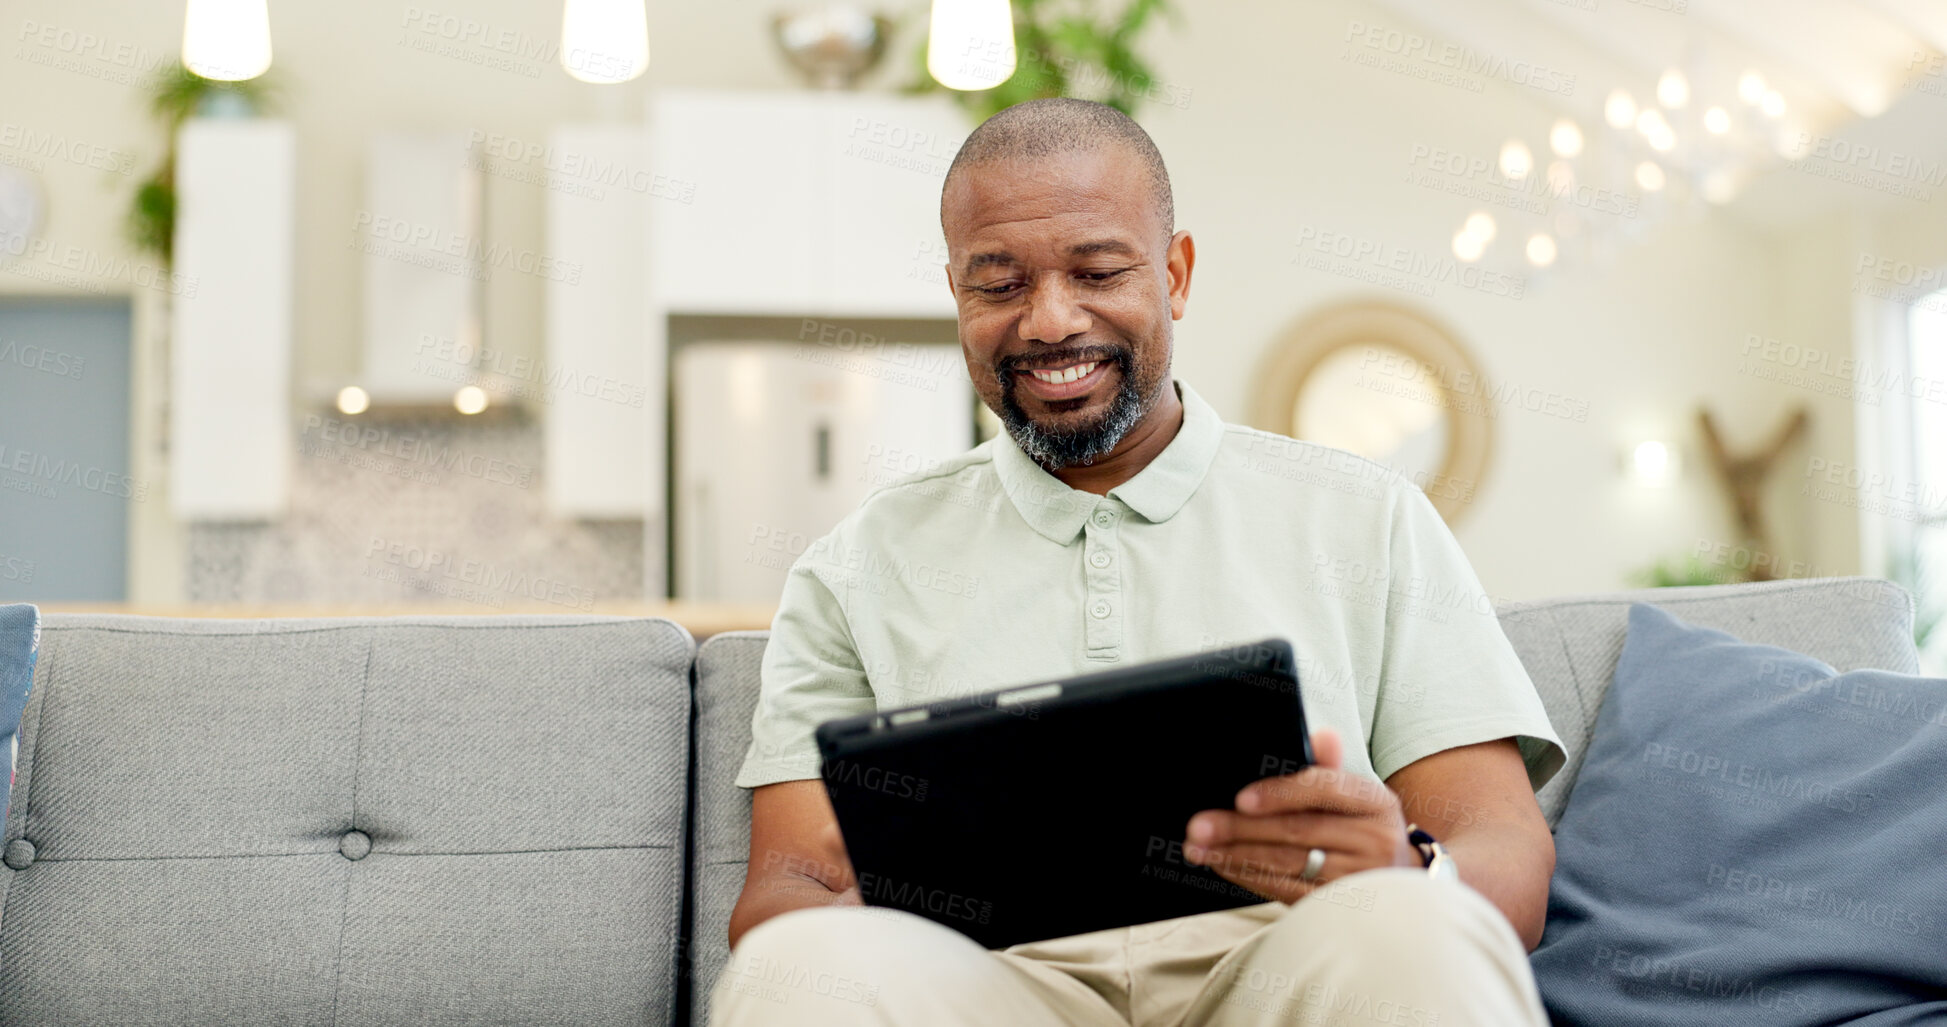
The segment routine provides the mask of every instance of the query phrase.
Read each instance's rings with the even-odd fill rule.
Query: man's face
[[[1114,146],[1041,158],[1004,161],[962,169],[944,198],[944,225],[949,254],[948,277],[958,305],[959,336],[975,390],[1027,452],[1052,468],[1093,461],[1110,450],[1151,409],[1169,380],[1173,323],[1187,299],[1190,249],[1187,232],[1168,240],[1146,174],[1137,160]]]

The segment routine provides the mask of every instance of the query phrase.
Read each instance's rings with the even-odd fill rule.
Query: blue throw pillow
[[[39,639],[39,613],[35,606],[24,604],[0,605],[0,755],[5,755],[7,772],[0,784],[0,825],[4,825],[5,813],[10,808],[12,784],[17,763],[19,727],[32,683]]]
[[[1626,644],[1556,837],[1557,857],[1545,934],[1532,962],[1545,1003],[1557,1025],[1866,1025],[1870,1027],[1947,1022],[1947,681],[1863,669],[1843,675],[1811,657],[1686,625],[1651,605],[1631,607]]]

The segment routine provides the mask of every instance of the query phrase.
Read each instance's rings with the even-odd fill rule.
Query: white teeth
[[[1063,384],[1075,381],[1088,375],[1098,366],[1099,362],[1091,362],[1056,370],[1031,370],[1031,374],[1041,381],[1052,384]]]

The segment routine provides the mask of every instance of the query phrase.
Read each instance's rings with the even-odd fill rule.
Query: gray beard
[[[1025,453],[1049,470],[1079,465],[1087,466],[1111,451],[1144,416],[1145,406],[1127,353],[1118,355],[1119,386],[1107,412],[1094,423],[1072,430],[1050,431],[1033,424],[1016,400],[1012,380],[1004,382],[1000,418],[1010,435]]]

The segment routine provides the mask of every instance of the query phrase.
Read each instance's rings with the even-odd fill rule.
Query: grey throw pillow
[[[1625,647],[1556,837],[1557,861],[1545,934],[1532,962],[1548,1010],[1558,1025],[1900,1025],[1947,1022],[1947,681],[1868,670],[1842,674],[1810,657],[1686,625],[1654,606],[1632,606]]]
[[[0,756],[6,759],[6,774],[0,784],[0,824],[4,824],[4,814],[10,808],[12,784],[17,763],[19,727],[32,683],[39,638],[39,613],[35,606],[24,604],[0,605]]]

